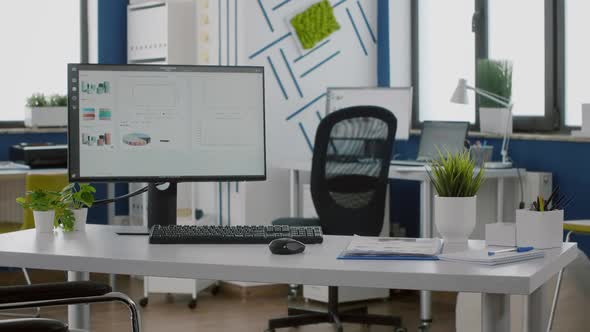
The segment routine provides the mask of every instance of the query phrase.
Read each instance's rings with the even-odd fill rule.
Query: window
[[[458,78],[466,78],[470,86],[475,84],[476,59],[483,58],[511,60],[513,64],[513,77],[512,100],[514,104],[514,129],[519,130],[553,130],[555,114],[554,51],[554,18],[556,0],[461,0],[453,1],[417,0],[413,7],[414,29],[413,34],[414,66],[413,74],[416,96],[415,121],[438,120],[469,121],[477,127],[478,123],[474,94],[470,91],[471,102],[468,106],[451,104],[449,100]]]
[[[418,4],[418,73],[418,118],[420,122],[431,120],[440,120],[475,121],[475,108],[473,104],[465,105],[451,104],[450,99],[459,78],[466,78],[472,85],[475,75],[475,36],[471,29],[471,23],[474,10],[474,0],[441,1],[437,0],[420,0]]]
[[[488,59],[507,59],[513,62],[513,73],[512,102],[514,103],[513,112],[514,116],[544,116],[545,112],[545,12],[544,1],[534,0],[494,0],[488,2]],[[522,21],[526,16],[526,22]]]
[[[0,11],[0,34],[3,46],[0,55],[0,62],[3,66],[2,75],[0,82],[0,95],[2,99],[2,110],[0,114],[0,125],[10,122],[22,122],[24,117],[24,109],[26,98],[36,91],[46,94],[60,93],[66,94],[66,72],[67,62],[80,62],[80,0],[62,0],[58,1],[36,0],[20,0],[11,2],[5,10]]]
[[[565,124],[568,126],[581,126],[582,122],[581,104],[586,103],[590,103],[590,93],[588,88],[590,77],[590,46],[588,43],[587,35],[590,30],[590,21],[587,19],[590,14],[590,1],[586,0],[565,0],[564,3],[564,47],[565,57],[564,69],[565,73],[564,78],[564,99],[563,104],[565,112]]]

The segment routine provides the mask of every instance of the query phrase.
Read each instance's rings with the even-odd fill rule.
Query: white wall
[[[265,65],[268,158],[271,166],[280,160],[291,159],[311,159],[312,152],[302,131],[305,131],[312,145],[319,120],[318,114],[324,116],[326,97],[320,98],[303,111],[287,120],[288,117],[324,93],[328,87],[376,86],[376,44],[364,19],[360,7],[362,7],[373,35],[377,38],[377,0],[345,1],[333,9],[341,28],[329,37],[330,41],[318,50],[299,61],[294,60],[304,53],[296,45],[294,34],[287,37],[275,45],[256,55],[258,51],[291,31],[288,20],[297,13],[318,1],[316,0],[304,0],[292,1],[275,10],[276,2],[264,1],[260,2],[266,12],[273,31],[269,25],[257,0],[241,0],[238,5],[238,55],[240,64]],[[269,64],[269,58],[274,65],[287,97],[285,97]],[[230,8],[230,49],[236,41],[232,38],[233,18],[233,9]],[[333,55],[333,57],[306,76],[301,77],[304,73]],[[358,31],[366,51],[366,55],[353,27],[349,13]],[[290,66],[301,92],[299,92],[289,71]],[[222,56],[227,57],[225,50],[226,45],[222,45]],[[332,4],[338,4],[338,0],[331,0]],[[230,51],[230,60],[234,56]],[[285,62],[281,49],[285,55]]]
[[[391,86],[409,86],[412,84],[411,69],[412,64],[411,43],[411,0],[394,0],[389,2],[389,18],[390,72],[390,80]]]

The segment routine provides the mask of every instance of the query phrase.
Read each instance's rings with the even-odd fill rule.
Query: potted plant
[[[16,202],[26,209],[30,209],[33,211],[36,233],[51,233],[54,228],[56,209],[59,205],[60,194],[56,192],[39,189],[38,190],[28,191],[24,197],[17,197]]]
[[[70,183],[60,191],[60,202],[61,206],[58,210],[58,217],[64,231],[84,231],[86,223],[88,208],[92,206],[94,202],[94,196],[96,189],[92,186],[88,184],[84,184]]]
[[[466,243],[475,227],[476,219],[476,195],[484,180],[484,168],[476,169],[475,162],[470,158],[468,150],[453,154],[448,151],[443,153],[439,151],[439,158],[431,163],[431,168],[428,173],[436,192],[434,203],[434,214],[435,224],[446,243]]]
[[[27,97],[25,112],[25,125],[28,127],[42,127],[67,126],[67,96],[55,94],[48,97],[41,93],[34,93],[28,99]]]
[[[477,66],[477,87],[490,92],[507,100],[511,100],[512,88],[512,75],[513,69],[511,61],[503,60],[479,59]],[[506,124],[508,119],[506,117],[510,116],[508,109],[487,98],[478,97],[479,109],[480,128],[482,132],[488,132],[500,134],[504,134]],[[508,133],[512,133],[512,121],[509,121]]]

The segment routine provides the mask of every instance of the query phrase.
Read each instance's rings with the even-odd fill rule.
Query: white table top
[[[87,225],[86,232],[64,233],[60,231],[50,234],[37,235],[34,229],[0,235],[0,266],[26,267],[48,269],[204,279],[345,286],[374,287],[400,289],[415,289],[449,291],[467,291],[512,294],[530,294],[575,258],[578,252],[575,243],[567,243],[560,249],[548,250],[545,258],[493,267],[438,261],[362,261],[340,260],[335,259],[349,242],[349,237],[339,236],[325,236],[324,243],[319,245],[308,245],[304,254],[286,256],[272,255],[266,245],[149,245],[147,236],[118,236],[115,231],[134,231],[129,227],[94,225]],[[483,241],[470,241],[471,248],[481,248],[485,245]]]
[[[389,179],[399,179],[419,181],[425,181],[429,180],[425,167],[411,166],[390,165],[389,174]],[[311,167],[312,161],[311,160],[284,160],[271,166],[284,169],[293,169],[301,171],[311,171]],[[518,177],[518,168],[512,168],[510,169],[485,169],[485,178],[513,178]],[[520,168],[520,172],[524,175],[525,170]]]

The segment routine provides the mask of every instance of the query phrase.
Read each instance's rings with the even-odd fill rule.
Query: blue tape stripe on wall
[[[286,118],[287,121],[292,119],[292,118],[296,116],[303,111],[308,108],[316,102],[327,95],[327,93],[322,93],[322,94],[315,98],[305,105],[296,111],[294,112]]]
[[[368,53],[363,41],[359,32],[356,24],[353,18],[349,9],[347,8],[346,7],[346,11],[351,23],[359,42],[361,47],[363,51],[366,56],[368,55]]]
[[[378,86],[385,87],[390,86],[390,66],[389,23],[389,0],[378,0],[377,19],[377,30],[378,34],[377,53],[377,69]]]
[[[98,1],[98,62],[102,64],[125,64],[127,60],[127,1],[111,0]]]
[[[316,51],[323,46],[330,42],[330,39],[327,39],[314,48],[308,52],[300,56],[293,60],[295,63],[301,60],[312,53]]]
[[[278,43],[291,35],[291,32],[289,32],[275,40],[270,43],[259,50],[253,53],[253,54],[249,56],[249,59],[253,59],[254,58],[260,54]]]
[[[277,72],[274,64],[270,56],[267,56],[267,60],[271,68],[277,82],[285,99],[287,100],[289,99],[287,93],[281,80]]]
[[[337,51],[311,68],[303,73],[300,77],[303,78],[327,62],[331,60],[337,56],[342,52],[338,51]]]
[[[342,0],[338,2],[333,5],[332,7],[335,8],[342,4],[346,2],[348,0]]]
[[[280,52],[287,68],[289,72],[295,86],[301,98],[303,98],[304,97],[302,91],[298,82],[296,78],[288,61],[283,49],[281,47]]]
[[[258,4],[263,15],[268,25],[271,32],[274,32],[274,28],[264,7],[261,0],[258,0]]]
[[[312,153],[313,151],[313,145],[302,123],[300,121],[298,124],[303,136],[304,136],[305,140],[306,141],[309,148]]]
[[[366,15],[362,5],[361,5],[360,1],[357,0],[357,4],[362,16],[368,30],[374,43],[378,42],[377,41],[377,40],[369,21]]]
[[[274,11],[275,11],[291,1],[292,0],[284,0],[284,1],[278,4],[271,9]]]
[[[316,115],[319,121],[321,121],[323,118],[320,112],[318,111],[316,111]]]

